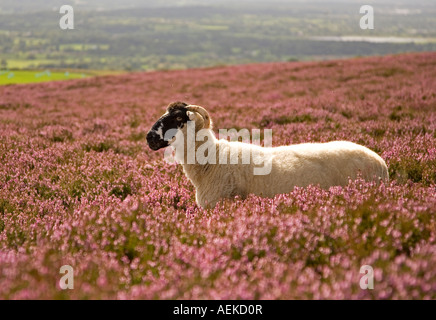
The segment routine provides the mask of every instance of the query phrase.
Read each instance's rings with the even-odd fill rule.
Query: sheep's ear
[[[186,113],[188,117],[191,121],[194,121],[195,120],[195,116],[194,112],[188,111],[186,112],[188,113]]]

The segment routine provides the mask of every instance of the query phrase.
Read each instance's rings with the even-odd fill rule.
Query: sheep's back
[[[379,179],[386,181],[388,180],[388,173],[386,165],[383,159],[374,152],[363,146],[353,143],[345,141],[335,141],[326,143],[309,143],[287,146],[278,147],[269,149],[272,159],[272,168],[270,176],[264,176],[254,177],[255,182],[252,189],[257,189],[255,193],[270,196],[280,193],[288,193],[296,186],[320,185],[323,188],[329,188],[330,186],[347,185],[350,179],[354,179],[358,177],[359,172],[365,180],[371,181]]]

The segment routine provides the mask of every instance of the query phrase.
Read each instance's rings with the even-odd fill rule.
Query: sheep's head
[[[159,118],[157,122],[151,128],[147,135],[147,140],[149,147],[153,150],[158,150],[166,147],[170,145],[178,130],[186,131],[186,125],[188,121],[194,121],[196,131],[203,129],[212,129],[212,122],[208,113],[205,109],[199,106],[189,105],[183,102],[173,102],[167,108],[167,112]]]

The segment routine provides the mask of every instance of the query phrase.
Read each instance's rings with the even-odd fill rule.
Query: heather
[[[310,63],[274,63],[165,72],[136,73],[66,81],[0,87],[0,299],[404,299],[436,299],[436,52],[383,57]],[[185,179],[181,167],[164,162],[163,151],[153,152],[146,145],[145,134],[170,101],[181,100],[208,107],[216,128],[273,129],[273,145],[345,139],[365,145],[378,153],[386,160],[391,178],[389,184],[379,185],[358,180],[346,186],[322,190],[315,186],[304,188],[270,199],[255,197],[223,201],[213,210],[201,210],[195,203],[194,187]],[[74,268],[74,290],[60,290],[58,283],[60,266],[69,264]],[[359,285],[361,265],[371,265],[374,269],[374,290],[362,290]]]

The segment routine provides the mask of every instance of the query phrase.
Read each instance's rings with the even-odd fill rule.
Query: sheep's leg
[[[232,198],[236,195],[234,185],[229,183],[227,184],[210,184],[203,188],[198,188],[196,192],[196,200],[197,204],[204,208],[214,208],[218,202],[222,199],[227,198]]]
[[[218,202],[222,197],[221,197],[218,195],[211,194],[207,194],[207,196],[199,194],[198,190],[196,193],[196,201],[198,205],[205,209],[214,208]]]

